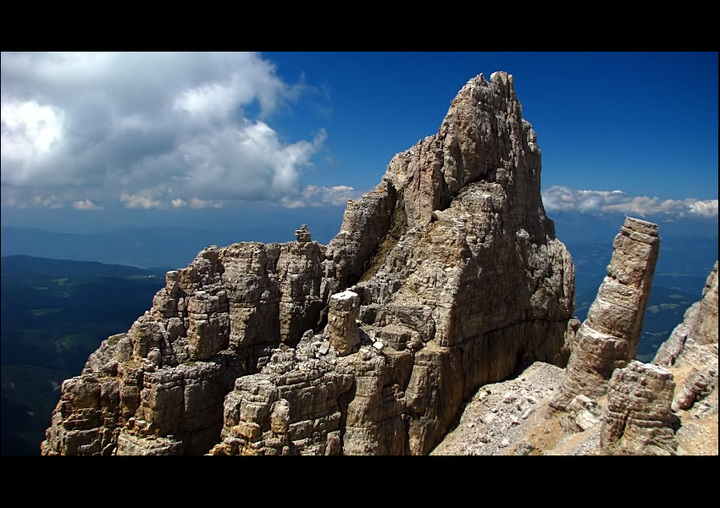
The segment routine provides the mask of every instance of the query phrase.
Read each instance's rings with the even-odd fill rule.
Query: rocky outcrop
[[[675,397],[672,404],[673,410],[690,410],[696,403],[704,400],[716,389],[717,381],[717,368],[710,367],[700,371],[696,368],[692,368],[681,391]]]
[[[606,387],[608,393],[595,399],[579,393],[560,412],[553,404],[563,393],[569,371],[539,361],[513,379],[483,386],[468,403],[457,425],[432,453],[444,455],[718,455],[717,328],[711,325],[717,318],[717,263],[706,283],[702,300],[689,308],[683,321],[661,347],[652,364],[644,364],[632,359],[625,367],[615,369]]]
[[[708,277],[700,300],[692,305],[685,313],[683,322],[674,329],[669,339],[661,345],[652,363],[672,371],[678,386],[672,402],[672,410],[681,417],[681,427],[676,433],[679,453],[697,454],[698,440],[714,442],[714,449],[717,456],[718,438],[717,434],[718,420],[718,265],[717,261]]]
[[[299,340],[305,330],[316,325],[323,307],[322,286],[324,247],[314,242],[294,242],[285,244],[242,243],[219,249],[214,246],[203,250],[187,268],[168,272],[165,287],[156,294],[152,308],[137,320],[128,332],[111,337],[90,357],[81,375],[65,382],[42,448],[43,454],[140,454],[188,454],[205,454],[217,441],[223,422],[223,405],[226,394],[233,389],[235,378],[258,371],[278,345]]]
[[[644,455],[675,455],[677,444],[675,437],[675,419],[671,407],[675,385],[672,374],[663,368],[633,360],[627,367],[615,370],[610,381],[608,401],[600,442],[601,452],[605,454]]]
[[[570,255],[554,237],[553,225],[544,215],[539,190],[540,155],[532,128],[522,119],[510,76],[495,73],[490,84],[481,77],[471,80],[455,98],[437,136],[429,137],[392,160],[380,185],[357,202],[349,203],[340,232],[327,247],[334,263],[338,291],[347,287],[360,298],[358,331],[365,341],[358,353],[342,362],[355,362],[355,392],[347,408],[342,453],[427,454],[448,430],[465,399],[484,383],[501,380],[536,359],[563,364],[565,335],[574,304],[574,271]]]
[[[717,411],[718,355],[718,265],[717,261],[708,277],[700,300],[689,307],[684,316],[684,320],[673,331],[669,339],[661,345],[653,361],[655,365],[666,367],[674,367],[683,383],[682,389],[675,394],[673,410],[693,410],[697,412]]]
[[[717,353],[713,354],[713,347],[717,352],[718,334],[718,264],[717,261],[708,277],[702,292],[702,298],[686,310],[683,321],[676,327],[667,341],[662,344],[653,360],[654,365],[669,366],[680,365],[688,363],[697,364],[708,358],[717,357]]]
[[[347,207],[339,234],[326,246],[313,242],[306,226],[296,231],[296,241],[280,244],[245,243],[203,250],[189,267],[168,274],[166,287],[157,293],[152,309],[127,332],[105,342],[90,359],[82,375],[66,382],[42,451],[47,454],[235,454],[426,454],[442,439],[468,398],[483,384],[499,381],[538,360],[563,366],[567,360],[566,336],[574,305],[574,270],[570,254],[554,235],[553,224],[544,213],[540,192],[541,157],[534,131],[523,118],[510,74],[494,73],[489,82],[481,75],[469,81],[453,100],[438,132],[393,158],[378,187]]]
[[[352,353],[360,341],[360,336],[357,324],[357,320],[359,313],[360,300],[357,294],[348,290],[343,292],[332,295],[329,301],[328,322],[327,326],[330,344],[339,354],[343,356]]]
[[[634,218],[627,218],[615,240],[612,258],[607,268],[607,274],[589,311],[587,317],[577,332],[568,365],[566,378],[560,393],[553,402],[553,406],[564,410],[576,395],[584,395],[593,399],[606,393],[608,383],[616,369],[624,367],[636,356],[646,306],[650,295],[655,267],[658,256],[660,242],[657,225]]]

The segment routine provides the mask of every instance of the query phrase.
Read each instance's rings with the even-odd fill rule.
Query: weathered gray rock
[[[673,400],[672,409],[678,412],[687,411],[693,418],[687,418],[678,434],[680,445],[684,446],[686,435],[690,435],[698,429],[703,430],[699,425],[699,418],[709,415],[717,415],[718,409],[718,265],[717,261],[708,277],[700,300],[689,307],[684,316],[684,320],[673,331],[669,339],[661,345],[654,359],[653,364],[678,370],[680,374],[677,380],[678,389]]]
[[[117,446],[115,454],[119,456],[178,456],[183,454],[183,443],[170,438],[151,436],[152,437],[139,436],[124,429],[118,434],[117,441]]]
[[[187,268],[167,273],[165,287],[156,294],[152,308],[137,320],[128,332],[111,337],[89,358],[82,375],[67,381],[42,448],[44,454],[135,454],[144,443],[149,447],[143,454],[203,454],[216,444],[223,424],[223,401],[237,377],[254,372],[269,359],[272,349],[282,342],[298,341],[305,330],[317,325],[323,305],[321,289],[323,247],[314,242],[266,245],[254,243],[236,244],[220,249],[213,247],[203,250]],[[114,395],[101,403],[84,395],[90,390],[103,390]],[[168,442],[159,447],[157,438],[163,438]]]
[[[702,298],[709,300],[709,305],[696,305],[687,313],[685,322],[677,327],[673,337],[678,337],[677,330],[683,330],[681,341],[667,341],[658,353],[654,362],[662,361],[662,367],[633,362],[627,367],[615,371],[609,383],[607,396],[594,399],[581,394],[576,395],[561,412],[551,406],[556,397],[549,394],[560,389],[564,381],[565,370],[538,362],[513,379],[483,386],[466,405],[458,425],[431,453],[441,455],[592,455],[605,454],[718,456],[717,347],[717,331],[699,325],[704,319],[713,320],[717,310],[713,303],[716,277],[715,268],[708,278]],[[698,343],[687,332],[691,330],[706,329],[711,332],[709,341],[706,336]],[[530,412],[518,403],[532,393],[533,405]]]
[[[351,388],[353,377],[350,369],[339,366],[333,350],[322,347],[322,343],[310,333],[305,335],[296,348],[283,347],[275,350],[261,373],[240,377],[236,380],[234,390],[227,395],[224,406],[224,424],[221,436],[223,440],[210,451],[211,455],[337,455],[341,453],[342,405],[347,403],[347,394]]]
[[[489,84],[481,77],[471,80],[454,101],[437,136],[429,137],[393,159],[379,187],[356,202],[349,202],[340,233],[328,244],[326,273],[336,275],[323,284],[338,295],[347,287],[359,296],[359,352],[348,354],[357,342],[354,318],[330,303],[327,331],[343,365],[352,365],[354,395],[347,405],[339,404],[344,424],[342,454],[427,453],[449,428],[464,399],[481,384],[503,379],[520,366],[538,359],[564,364],[567,352],[563,350],[574,303],[574,269],[568,252],[554,237],[552,222],[545,217],[539,192],[540,155],[532,128],[522,119],[510,76],[497,73]]]
[[[634,218],[627,218],[615,240],[613,254],[607,270],[607,274],[589,311],[586,319],[579,328],[568,364],[566,378],[560,394],[552,403],[557,409],[564,409],[575,396],[582,394],[592,398],[597,398],[606,392],[608,382],[616,369],[624,367],[636,357],[645,309],[650,295],[655,267],[657,261],[660,242],[657,225]]]
[[[304,243],[312,241],[311,235],[308,228],[306,224],[303,224],[300,229],[295,231],[295,237],[298,242]]]
[[[715,388],[714,386],[717,373],[715,369],[708,369],[704,371],[700,371],[696,369],[692,369],[681,391],[675,396],[672,406],[672,410],[687,410],[693,407],[694,404],[708,396]]]

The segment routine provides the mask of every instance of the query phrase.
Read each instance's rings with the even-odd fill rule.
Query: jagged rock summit
[[[393,158],[377,189],[348,204],[339,234],[326,246],[313,242],[306,226],[296,231],[296,241],[279,244],[242,243],[204,249],[188,267],[167,273],[166,286],[156,294],[152,307],[126,332],[109,338],[92,354],[80,376],[67,380],[42,446],[42,454],[165,455],[428,454],[444,437],[466,401],[481,385],[501,381],[537,360],[563,366],[569,355],[565,340],[574,308],[574,268],[568,251],[555,237],[553,223],[545,215],[540,192],[541,157],[533,127],[523,119],[510,74],[497,71],[488,82],[482,75],[468,81],[452,102],[438,132]]]

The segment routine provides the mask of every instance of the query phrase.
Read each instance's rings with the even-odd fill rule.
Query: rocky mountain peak
[[[545,237],[554,238],[554,225],[546,217],[540,193],[541,156],[535,133],[529,123],[522,118],[522,109],[515,94],[512,75],[496,71],[489,82],[481,74],[467,83],[453,100],[437,134],[425,138],[409,149],[393,157],[379,185],[357,202],[348,203],[340,233],[329,243],[329,250],[339,265],[340,286],[348,286],[358,281],[377,252],[384,253],[404,235],[416,228],[424,228],[439,218],[439,213],[447,209],[463,191],[473,203],[465,208],[481,208],[484,215],[500,214],[504,222],[501,226],[514,234],[521,231],[533,242],[544,242]]]
[[[433,211],[446,208],[461,189],[480,180],[505,187],[515,186],[522,190],[524,198],[536,197],[531,202],[522,204],[532,207],[538,203],[540,184],[540,152],[536,143],[536,136],[529,123],[522,118],[521,106],[515,94],[511,75],[502,72],[492,74],[490,82],[486,81],[482,74],[470,80],[453,100],[437,134],[420,141],[415,146],[393,158],[383,180],[401,196],[408,228],[430,221]],[[541,201],[535,211],[540,210],[540,217],[533,217],[533,222],[545,220]]]

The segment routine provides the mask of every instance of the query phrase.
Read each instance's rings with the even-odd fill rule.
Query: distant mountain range
[[[49,258],[88,261],[148,268],[161,266],[186,267],[202,249],[211,245],[224,246],[243,241],[254,241],[266,243],[294,241],[294,231],[305,222],[309,227],[313,239],[326,244],[339,232],[344,210],[339,207],[311,207],[299,212],[288,209],[269,209],[265,207],[262,212],[244,210],[231,220],[226,216],[212,216],[207,225],[174,227],[162,226],[122,228],[90,233],[59,232],[49,224],[47,229],[33,227],[1,226],[0,256],[23,255]]]
[[[47,259],[24,256],[2,257],[0,321],[2,374],[1,397],[2,455],[39,455],[39,444],[50,421],[51,412],[57,403],[60,395],[59,387],[63,380],[78,375],[90,354],[110,335],[127,331],[135,320],[151,307],[154,294],[165,284],[164,271],[153,271],[124,266],[87,262]]]
[[[118,230],[104,233],[82,234],[49,232],[41,229],[27,228],[3,227],[1,253],[3,257],[14,255],[25,255],[58,259],[65,259],[116,264],[145,268],[161,266],[182,267],[188,265],[199,251],[212,244],[225,245],[239,240],[226,233],[190,228],[138,228]]]

